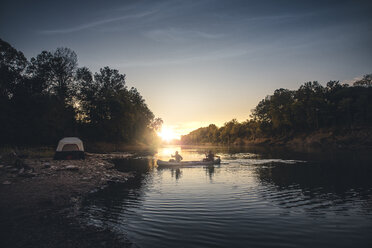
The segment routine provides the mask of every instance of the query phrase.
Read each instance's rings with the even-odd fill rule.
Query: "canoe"
[[[186,166],[193,166],[204,165],[206,166],[211,165],[220,164],[221,160],[219,159],[217,159],[213,161],[189,161],[173,162],[158,160],[157,161],[157,165],[160,167],[169,167]]]

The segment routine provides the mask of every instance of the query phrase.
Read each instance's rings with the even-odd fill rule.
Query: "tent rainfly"
[[[62,139],[61,139],[58,144],[54,158],[56,160],[77,159],[85,159],[84,148],[83,143],[79,138],[75,137],[67,137]]]

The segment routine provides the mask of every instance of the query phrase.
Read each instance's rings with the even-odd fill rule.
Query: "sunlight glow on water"
[[[370,170],[365,171],[364,167],[354,164],[355,169],[345,168],[336,162],[337,170],[330,163],[320,164],[295,156],[291,159],[283,159],[277,156],[254,152],[231,152],[233,151],[215,150],[228,163],[210,167],[199,166],[190,168],[164,169],[149,166],[147,161],[135,161],[126,161],[118,165],[124,167],[134,163],[141,171],[131,184],[112,186],[88,200],[82,214],[82,218],[89,225],[95,225],[108,228],[127,237],[137,247],[279,247],[368,247],[372,242],[370,235],[372,228],[372,184],[369,176]],[[158,151],[157,157],[162,157],[179,150],[186,161],[204,157],[205,149],[193,148],[167,147]]]
[[[176,151],[181,151],[181,147],[177,146],[168,146],[159,150],[157,154],[157,158],[163,160],[168,160],[170,159],[172,154],[175,154]]]

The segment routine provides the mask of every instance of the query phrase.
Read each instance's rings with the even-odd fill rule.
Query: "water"
[[[365,247],[372,247],[372,163],[368,153],[345,152],[337,153],[295,153],[276,149],[252,148],[239,149],[217,148],[212,149],[221,156],[223,162],[220,166],[205,167],[201,166],[175,169],[160,169],[155,166],[156,159],[169,159],[170,154],[177,150],[180,151],[185,160],[197,160],[202,158],[206,148],[200,147],[166,147],[158,150],[157,154],[136,159],[116,161],[117,168],[124,171],[137,170],[136,177],[128,183],[113,185],[88,199],[82,211],[81,219],[87,224],[107,228],[118,234],[126,237],[133,243],[133,247]]]

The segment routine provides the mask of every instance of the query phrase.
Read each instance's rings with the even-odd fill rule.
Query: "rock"
[[[18,171],[18,169],[16,168],[12,168],[8,170],[9,172],[13,173],[17,173]]]
[[[89,194],[93,194],[98,192],[98,189],[94,189],[90,191]]]
[[[20,168],[24,167],[24,163],[23,160],[22,160],[18,158],[17,158],[14,163],[14,166],[18,168]]]
[[[26,169],[22,168],[18,171],[18,174],[23,174],[25,170]]]
[[[76,166],[72,165],[68,165],[65,167],[61,168],[57,168],[57,170],[60,171],[77,171],[80,169]],[[51,168],[54,169],[57,167],[52,166]]]
[[[27,173],[20,174],[18,175],[24,177],[29,178],[37,176],[37,174],[35,173],[29,172],[25,172]]]
[[[43,164],[43,168],[51,168],[51,164],[48,162],[47,162]]]
[[[10,185],[12,183],[9,181],[5,181],[1,184],[6,185]]]
[[[122,178],[118,177],[113,177],[107,181],[109,182],[107,183],[121,183],[126,181]]]
[[[72,165],[69,165],[64,168],[66,170],[73,171],[77,171],[80,169],[76,166]]]

